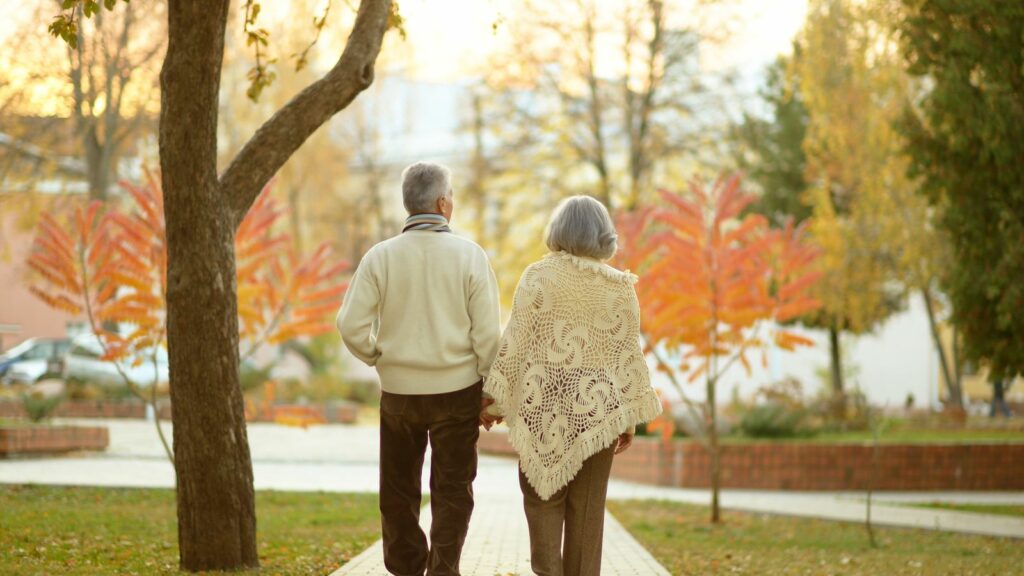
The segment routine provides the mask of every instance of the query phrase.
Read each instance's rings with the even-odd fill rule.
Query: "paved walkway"
[[[467,576],[531,575],[528,531],[520,499],[506,497],[478,498],[461,560],[461,573]],[[668,576],[668,571],[657,562],[610,514],[606,514],[602,574],[606,576]],[[380,576],[387,573],[384,567],[381,542],[379,541],[331,575],[333,576]],[[421,515],[421,525],[429,531],[430,513],[428,505]]]
[[[256,423],[248,426],[256,488],[295,491],[376,492],[378,477],[378,435],[374,427],[326,425],[303,429]],[[151,423],[127,420],[87,420],[82,423],[108,425],[112,442],[107,453],[56,458],[0,460],[0,483],[22,483],[173,488],[174,472],[166,460]],[[873,514],[876,524],[933,529],[1018,538],[1024,538],[1024,519],[1002,516],[905,507],[915,502],[975,503],[1024,505],[1024,492],[959,492],[927,493],[877,493]],[[722,491],[723,508],[729,509],[857,522],[864,520],[865,509],[862,493],[779,492],[730,490]],[[475,489],[481,503],[490,498],[506,498],[519,493],[515,460],[483,456],[480,461]],[[657,499],[705,505],[709,500],[708,491],[656,487],[613,481],[608,491],[611,499]],[[170,425],[164,427],[170,437]]]

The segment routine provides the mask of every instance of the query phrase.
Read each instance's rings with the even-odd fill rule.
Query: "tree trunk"
[[[300,254],[304,253],[303,230],[303,221],[301,209],[301,186],[293,183],[288,189],[287,193],[289,209],[289,221],[292,237],[292,244],[296,253]]]
[[[238,372],[238,334],[234,248],[234,214],[220,191],[216,167],[218,98],[228,0],[177,0],[169,3],[169,44],[161,75],[160,151],[168,243],[168,278],[167,315],[174,445],[176,468],[180,568],[192,571],[257,567],[256,525],[252,471]]]
[[[954,325],[952,332],[952,351],[951,349],[954,371],[954,377],[957,389],[961,391],[961,399],[962,401],[963,389],[963,385],[962,381],[963,373],[963,363],[960,351],[959,332]]]
[[[1005,398],[1008,379],[997,378],[992,381],[993,393],[989,415],[992,418],[999,416],[1010,418],[1011,412]]]
[[[711,482],[711,523],[716,524],[721,521],[719,500],[721,476],[720,463],[720,451],[717,421],[716,396],[716,379],[709,374],[706,386],[707,403],[709,415],[709,428],[708,432]],[[710,368],[710,373],[717,368]],[[712,360],[713,365],[717,363]]]
[[[843,376],[842,355],[839,330],[833,325],[829,329],[830,354],[831,360],[830,365],[831,371],[833,412],[836,417],[845,420],[845,409],[846,405],[845,392],[845,385]]]
[[[329,73],[299,93],[262,126],[236,156],[219,180],[216,167],[218,98],[229,0],[170,0],[168,12],[168,47],[161,75],[160,153],[168,248],[167,318],[175,463],[180,567],[191,571],[258,567],[252,469],[238,370],[239,361],[234,236],[237,227],[267,182],[310,135],[372,83],[374,66],[391,10],[390,0],[363,0],[341,57]]]
[[[105,153],[103,144],[99,143],[95,125],[91,124],[83,138],[83,145],[85,152],[86,168],[89,190],[89,199],[103,201],[107,200],[110,176],[109,155]]]
[[[962,391],[958,382],[954,379],[944,346],[942,342],[937,321],[935,315],[934,304],[930,289],[926,287],[921,290],[925,305],[934,344],[938,353],[942,376],[947,389],[949,405],[957,409],[963,409]]]

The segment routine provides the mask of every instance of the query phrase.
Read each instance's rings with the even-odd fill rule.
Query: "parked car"
[[[16,384],[32,384],[47,374],[60,374],[63,369],[63,359],[70,346],[70,340],[65,338],[30,338],[0,355],[0,382],[7,385]]]
[[[117,387],[126,385],[116,365],[111,361],[102,359],[103,348],[98,338],[93,333],[74,338],[64,359],[63,374],[65,382],[76,381],[94,383],[102,386]],[[148,352],[140,355],[141,361],[137,366],[133,366],[134,359],[122,359],[119,364],[126,374],[134,383],[143,388],[150,387],[155,381],[164,384],[169,383],[169,374],[167,352],[161,348],[156,353],[156,366],[154,367],[152,355]]]

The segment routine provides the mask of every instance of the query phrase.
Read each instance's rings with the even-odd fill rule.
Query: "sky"
[[[449,82],[478,75],[488,55],[507,41],[508,27],[503,25],[523,4],[517,0],[401,0],[400,9],[404,18],[408,40],[398,47],[410,63],[409,72],[421,80]],[[757,78],[764,66],[781,53],[788,52],[793,38],[801,26],[807,11],[807,0],[725,0],[736,15],[737,28],[733,36],[719,49],[703,49],[701,65],[713,73],[733,68],[748,78]],[[33,2],[17,3],[0,21],[0,44],[21,26],[38,26],[43,32],[49,20],[32,15]],[[270,21],[288,16],[290,3],[282,0],[262,0],[262,17]],[[669,13],[670,26],[673,18],[685,18],[688,6],[696,0],[674,0],[677,9]],[[344,13],[346,0],[332,0],[332,18],[343,18],[352,16]],[[598,0],[611,7],[621,0]],[[323,54],[333,62],[334,54]],[[391,38],[388,42],[395,43],[398,38]],[[302,9],[304,18],[308,9]]]
[[[440,81],[456,79],[475,74],[486,55],[501,45],[503,38],[502,22],[509,17],[520,3],[515,0],[401,0],[401,12],[405,18],[409,42],[415,49],[413,70],[422,77]],[[703,63],[714,69],[737,67],[744,70],[760,70],[780,53],[789,52],[792,40],[801,26],[807,11],[807,0],[732,0],[739,18],[739,27],[723,51],[710,57]],[[603,0],[611,6],[618,0]]]

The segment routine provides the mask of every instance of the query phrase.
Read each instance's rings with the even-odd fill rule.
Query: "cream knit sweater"
[[[486,254],[478,245],[453,233],[412,230],[376,245],[367,252],[352,279],[336,321],[345,345],[360,360],[377,368],[383,390],[390,393],[419,395],[452,392],[472,385],[488,373],[495,354],[500,333],[498,287]]]
[[[661,412],[661,403],[650,383],[650,375],[639,341],[639,306],[633,286],[637,277],[593,260],[555,252],[527,268],[517,286],[512,313],[484,388],[495,400],[492,413],[505,415],[510,440],[520,457],[520,468],[541,499],[548,499],[573,479],[586,459],[612,444],[621,433],[638,424],[652,420]]]

